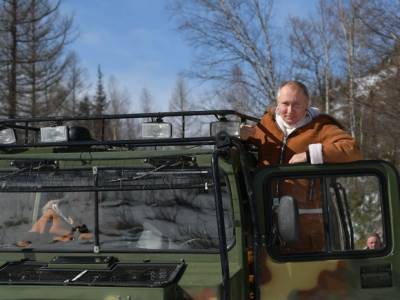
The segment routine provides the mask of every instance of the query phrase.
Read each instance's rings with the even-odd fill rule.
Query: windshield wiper
[[[24,168],[26,169],[21,169],[0,177],[0,180],[2,180],[10,178],[30,170],[29,168]]]
[[[107,182],[111,183],[125,181],[133,181],[144,178],[157,173],[159,171],[168,167],[174,167],[184,163],[184,160],[179,160],[177,161],[168,161],[168,162],[154,168],[154,169],[147,171],[141,171],[140,174],[139,173],[135,173],[138,174],[140,175],[134,176],[121,177],[116,179],[112,179]]]
[[[0,179],[1,180],[7,179],[28,171],[37,171],[46,169],[49,170],[53,170],[57,168],[57,165],[55,161],[51,160],[14,160],[16,161],[12,161],[11,165],[19,169],[15,171],[6,175],[1,176]]]

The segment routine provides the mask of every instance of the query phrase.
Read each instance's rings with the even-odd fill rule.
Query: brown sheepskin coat
[[[264,165],[269,165],[286,164],[294,154],[301,153],[307,151],[310,144],[321,143],[323,151],[323,158],[325,163],[331,163],[348,162],[358,160],[362,158],[357,142],[349,135],[335,119],[327,115],[322,114],[316,117],[309,123],[302,127],[297,129],[288,137],[286,146],[283,151],[282,162],[280,158],[284,139],[284,134],[275,121],[275,116],[270,109],[262,118],[256,127],[256,133],[248,140],[259,147],[259,162]]]
[[[283,164],[287,164],[293,155],[307,151],[309,144],[321,143],[324,163],[333,163],[348,162],[358,160],[362,158],[357,142],[347,133],[343,129],[339,123],[333,118],[327,115],[320,114],[303,127],[297,129],[289,135],[284,144],[284,134],[275,121],[275,115],[271,110],[264,115],[262,119],[257,125],[255,134],[248,140],[258,146],[259,150],[259,164],[265,166]],[[314,179],[284,179],[270,183],[273,193],[272,197],[280,197],[284,195],[288,195],[292,196],[297,200],[298,206],[301,211],[299,219],[299,241],[294,243],[281,245],[281,251],[290,253],[297,252],[324,251],[325,247],[325,241],[323,215],[322,213],[315,213],[315,208],[320,211],[323,207],[320,181],[319,177]],[[308,213],[314,211],[314,213]]]

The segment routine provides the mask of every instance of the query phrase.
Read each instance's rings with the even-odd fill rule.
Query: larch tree
[[[61,1],[37,0],[3,0],[3,5],[0,12],[2,21],[5,24],[1,39],[6,65],[8,72],[6,90],[2,91],[8,95],[8,116],[14,116],[18,113],[32,116],[55,113],[65,99],[66,93],[61,86],[61,81],[65,73],[65,69],[69,61],[69,57],[65,52],[66,46],[73,40],[72,17],[60,15],[60,7]]]
[[[0,10],[0,68],[1,72],[0,79],[0,92],[3,99],[6,99],[6,102],[2,102],[1,109],[1,113],[6,115],[10,118],[14,118],[17,114],[18,88],[19,88],[18,81],[18,75],[20,71],[20,65],[22,61],[20,50],[21,45],[25,42],[25,34],[24,30],[21,30],[22,26],[26,25],[30,8],[29,4],[25,1],[17,0],[3,0]]]

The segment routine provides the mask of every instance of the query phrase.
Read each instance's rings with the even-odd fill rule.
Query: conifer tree
[[[94,107],[93,112],[95,116],[100,116],[104,114],[105,114],[107,107],[107,99],[104,87],[103,80],[103,73],[102,73],[100,65],[98,67],[97,76],[97,80],[96,93],[94,101]],[[102,139],[104,138],[104,134],[106,131],[105,125],[106,127],[105,121],[98,120],[100,121],[96,121],[94,125],[95,129],[95,134],[97,138],[101,138]]]
[[[95,105],[94,110],[95,115],[101,115],[105,113],[107,106],[107,98],[105,92],[103,81],[103,73],[102,73],[100,65],[98,67],[97,75],[97,79],[96,94],[94,104]]]
[[[72,24],[72,17],[60,15],[60,8],[61,0],[56,1],[42,0],[2,0],[0,8],[0,67],[1,71],[0,84],[2,96],[7,100],[3,106],[3,112],[10,117],[15,117],[18,113],[32,116],[53,113],[49,108],[60,107],[65,98],[66,94],[62,92],[61,82],[65,74],[65,69],[71,57],[65,53],[66,47],[73,39]]]

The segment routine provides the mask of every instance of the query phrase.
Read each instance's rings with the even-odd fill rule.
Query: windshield
[[[95,168],[80,170],[45,170],[10,172],[0,172],[0,250],[8,250],[32,248],[39,251],[93,251],[97,241],[100,251],[185,250],[218,250],[218,237],[212,175],[210,169],[193,168],[189,169],[163,169]],[[225,223],[228,245],[232,244],[234,239],[231,199],[226,183],[225,176],[221,176]],[[96,239],[96,227],[99,231]]]

